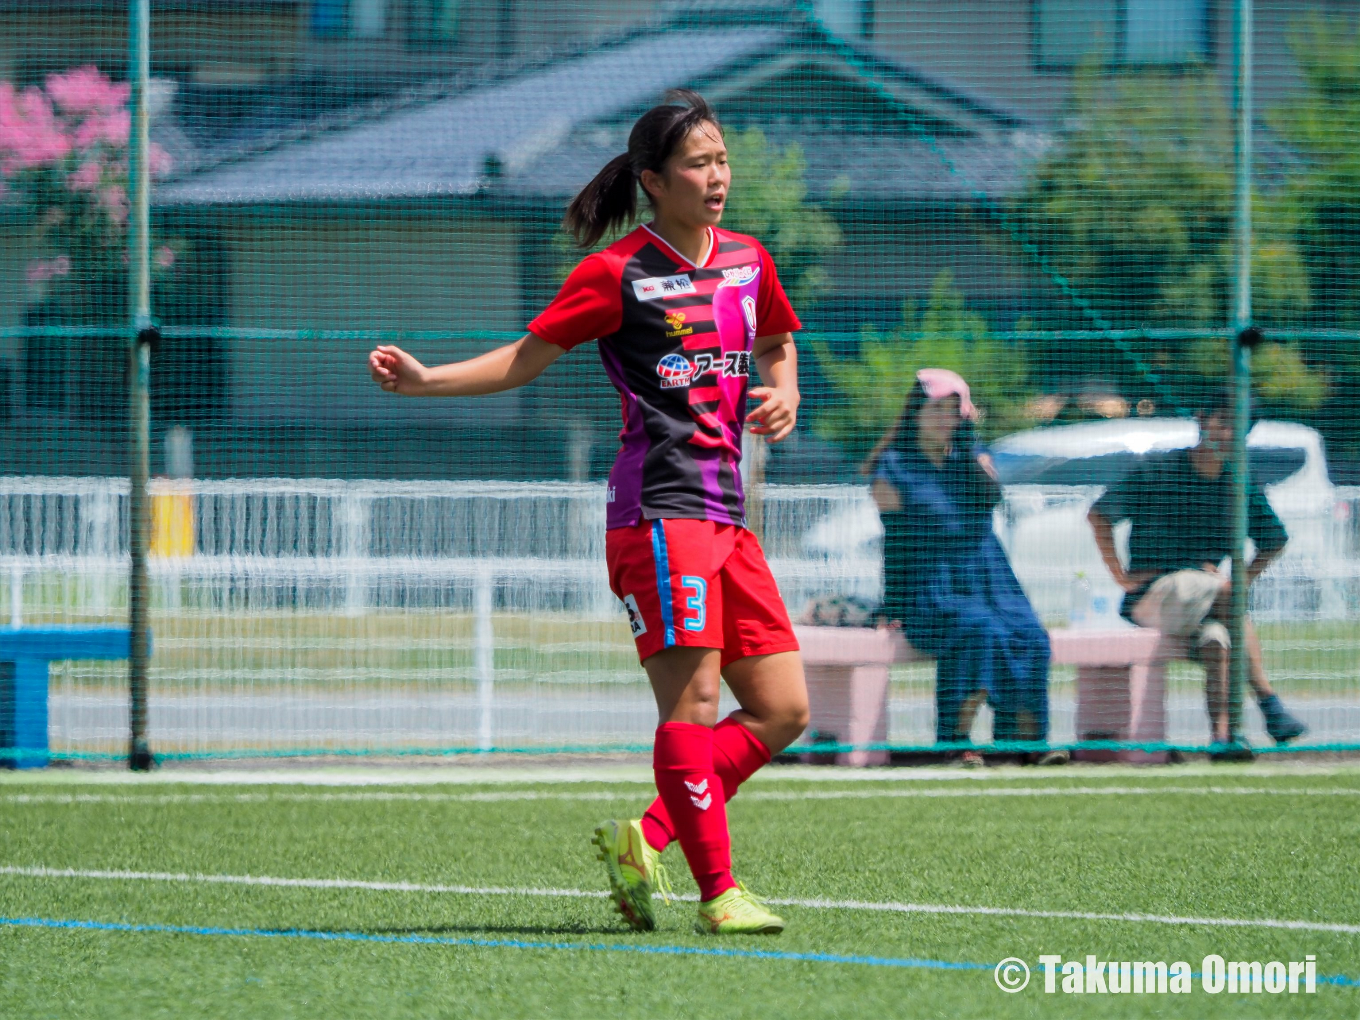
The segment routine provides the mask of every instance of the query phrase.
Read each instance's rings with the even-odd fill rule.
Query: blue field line
[[[992,969],[992,964],[827,953],[692,947],[688,946],[559,942],[410,935],[381,935],[350,931],[331,932],[300,929],[281,930],[140,924],[40,918],[0,918],[1,927],[119,932],[300,939],[349,942],[454,946],[548,950],[621,952],[654,955],[696,956],[777,961],[849,964],[880,967],[971,971]]]
[[[0,927],[117,932],[298,939],[337,942],[428,945],[539,950],[637,953],[647,955],[694,956],[736,959],[844,964],[890,968],[953,971],[992,971],[995,965],[975,962],[883,957],[865,955],[660,945],[553,942],[411,935],[381,935],[350,931],[317,931],[302,929],[261,929],[126,923],[60,919],[0,917]],[[1342,975],[1317,975],[1316,982],[1320,985],[1360,988],[1360,979]]]

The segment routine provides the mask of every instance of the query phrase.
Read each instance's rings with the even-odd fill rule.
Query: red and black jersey
[[[636,525],[640,519],[696,519],[744,525],[744,495],[739,471],[747,389],[755,337],[795,331],[801,326],[784,293],[769,255],[755,238],[711,227],[707,258],[702,266],[693,265],[645,224],[579,263],[548,308],[528,325],[530,333],[566,349],[597,339],[605,370],[622,397],[622,443],[607,485],[607,528]]]

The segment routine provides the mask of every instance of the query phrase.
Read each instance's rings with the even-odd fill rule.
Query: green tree
[[[1360,101],[1360,26],[1312,15],[1303,19],[1291,28],[1289,39],[1304,85],[1300,93],[1268,112],[1269,125],[1304,157],[1302,171],[1293,175],[1286,190],[1318,301],[1318,317],[1329,323],[1360,327],[1360,197]]]
[[[768,249],[778,268],[783,283],[795,308],[808,309],[825,289],[828,282],[821,261],[843,241],[840,229],[828,213],[808,199],[805,180],[806,164],[801,148],[795,143],[782,148],[771,144],[759,128],[730,133],[726,139],[734,181],[729,204],[722,226],[757,237]]]
[[[1116,327],[1204,329],[1227,326],[1232,293],[1234,185],[1231,117],[1217,80],[1208,69],[1177,73],[1146,71],[1107,75],[1090,66],[1078,74],[1071,130],[1037,166],[1012,212],[1053,268]],[[1254,197],[1253,304],[1255,321],[1266,326],[1301,325],[1312,301],[1309,275],[1297,238],[1297,206],[1278,191],[1258,191]],[[1186,388],[1226,370],[1226,359],[1213,352],[1223,341],[1149,341],[1140,353],[1163,374]],[[1261,361],[1288,367],[1299,388],[1266,387],[1275,402],[1298,408],[1317,405],[1326,381],[1300,349],[1263,350]],[[1047,363],[1089,370],[1095,350],[1061,344],[1045,352]],[[1101,350],[1098,362],[1135,391],[1141,386],[1125,361]]]
[[[831,387],[832,398],[814,417],[813,428],[820,437],[839,446],[850,459],[861,459],[899,415],[920,368],[939,367],[956,371],[968,381],[975,402],[982,412],[981,430],[984,436],[995,436],[1032,423],[1023,410],[1030,396],[1027,362],[1021,350],[992,336],[984,316],[968,308],[949,271],[943,271],[934,279],[926,307],[919,311],[911,302],[904,306],[902,324],[885,335],[868,326],[861,334],[858,352],[850,357],[832,349],[824,340],[813,338],[809,343]]]
[[[1312,326],[1355,330],[1360,327],[1360,147],[1355,143],[1360,136],[1360,21],[1312,15],[1301,19],[1292,26],[1288,39],[1302,79],[1303,89],[1268,112],[1268,124],[1301,159],[1302,167],[1292,175],[1284,192],[1314,294]],[[1329,406],[1352,409],[1350,414],[1320,413],[1317,424],[1334,440],[1353,448],[1360,448],[1360,418],[1352,410],[1360,405],[1360,343],[1338,339],[1311,339],[1304,344],[1306,358],[1327,372]]]

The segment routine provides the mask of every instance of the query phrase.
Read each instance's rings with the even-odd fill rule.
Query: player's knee
[[[719,689],[717,685],[695,682],[686,689],[680,701],[681,705],[691,720],[710,727],[716,723],[718,713]]]
[[[1223,645],[1215,642],[1208,642],[1199,646],[1196,650],[1197,657],[1202,665],[1212,670],[1222,665],[1229,655],[1229,649]]]

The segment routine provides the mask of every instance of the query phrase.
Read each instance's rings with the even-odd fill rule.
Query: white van
[[[1133,470],[1142,458],[1196,445],[1199,426],[1189,418],[1131,418],[1028,430],[999,439],[990,447],[1007,493],[997,530],[1018,574],[1041,616],[1058,619],[1068,610],[1074,577],[1080,572],[1089,580],[1098,606],[1113,616],[1123,595],[1103,566],[1085,517],[1094,499]],[[1292,618],[1344,618],[1355,615],[1360,571],[1349,519],[1352,502],[1340,499],[1328,475],[1323,440],[1316,430],[1296,423],[1260,420],[1247,436],[1253,479],[1263,490],[1291,537],[1286,550],[1252,590],[1257,617]],[[1126,551],[1127,527],[1115,531],[1122,552]]]

